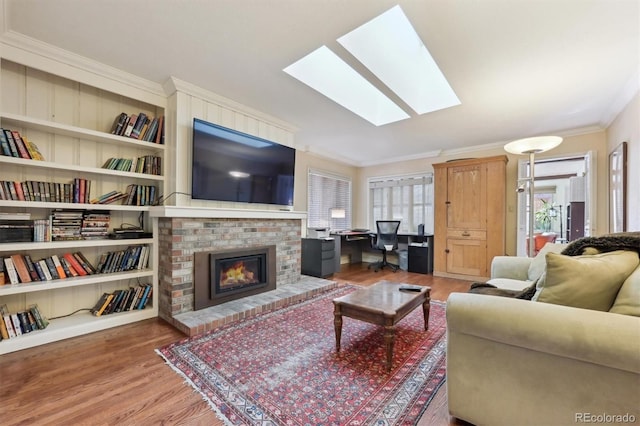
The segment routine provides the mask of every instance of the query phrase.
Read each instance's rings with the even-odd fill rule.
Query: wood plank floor
[[[222,426],[222,422],[202,398],[162,361],[153,349],[184,338],[183,334],[160,319],[153,319],[0,356],[0,407],[3,425],[199,425]],[[341,282],[362,285],[370,285],[383,279],[392,281],[431,286],[431,299],[445,301],[451,292],[467,292],[470,282],[399,271],[394,273],[386,269],[378,272],[369,271],[366,264],[343,265],[342,271],[332,277]],[[418,425],[466,425],[466,423],[449,417],[447,410],[446,390],[443,385],[421,419]]]

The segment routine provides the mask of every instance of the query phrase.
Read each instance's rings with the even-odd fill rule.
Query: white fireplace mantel
[[[171,206],[154,206],[149,209],[150,216],[160,218],[219,218],[242,219],[301,219],[303,220],[307,218],[307,213],[300,211],[278,210],[262,210],[221,208],[199,207]]]

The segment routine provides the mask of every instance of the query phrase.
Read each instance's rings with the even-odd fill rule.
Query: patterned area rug
[[[355,290],[353,285],[333,290],[301,303],[234,323],[218,330],[169,345],[157,350],[167,363],[193,386],[228,425],[407,425],[416,423],[445,379],[445,307],[443,302],[431,302],[429,330],[424,332],[423,309],[417,308],[397,325],[393,367],[389,374],[385,367],[385,352],[382,327],[344,317],[340,353],[336,353],[333,320],[333,299]]]

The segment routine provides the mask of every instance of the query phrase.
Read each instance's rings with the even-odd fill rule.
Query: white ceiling
[[[507,142],[514,139],[544,134],[569,134],[606,127],[638,89],[640,74],[640,0],[187,0],[5,0],[5,30],[17,32],[161,84],[172,76],[288,122],[297,128],[296,147],[362,165],[426,156],[432,153]],[[366,76],[375,79],[336,42],[337,38],[387,10],[399,3],[463,104],[419,117],[406,107],[411,119],[377,127],[332,102],[281,70],[321,45],[326,45]],[[383,86],[383,91],[397,101],[397,97]]]

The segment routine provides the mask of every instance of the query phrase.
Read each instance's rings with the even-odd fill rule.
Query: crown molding
[[[640,70],[638,70],[627,82],[616,96],[610,106],[606,109],[599,124],[604,128],[608,128],[623,110],[636,95],[640,90]]]
[[[105,90],[114,91],[125,96],[131,96],[130,92],[132,87],[145,96],[135,95],[147,102],[162,106],[166,106],[166,97],[160,84],[147,80],[132,74],[57,47],[11,30],[4,33],[0,37],[0,44],[2,44],[2,57],[35,68],[79,81]],[[104,79],[109,81],[100,81]]]
[[[171,76],[162,86],[166,96],[170,96],[177,92],[181,92],[201,99],[208,102],[212,103],[241,114],[246,115],[258,120],[269,123],[269,124],[291,133],[296,133],[299,129],[291,124],[280,119],[247,106],[240,103],[197,86],[193,84],[179,79],[175,77]]]

